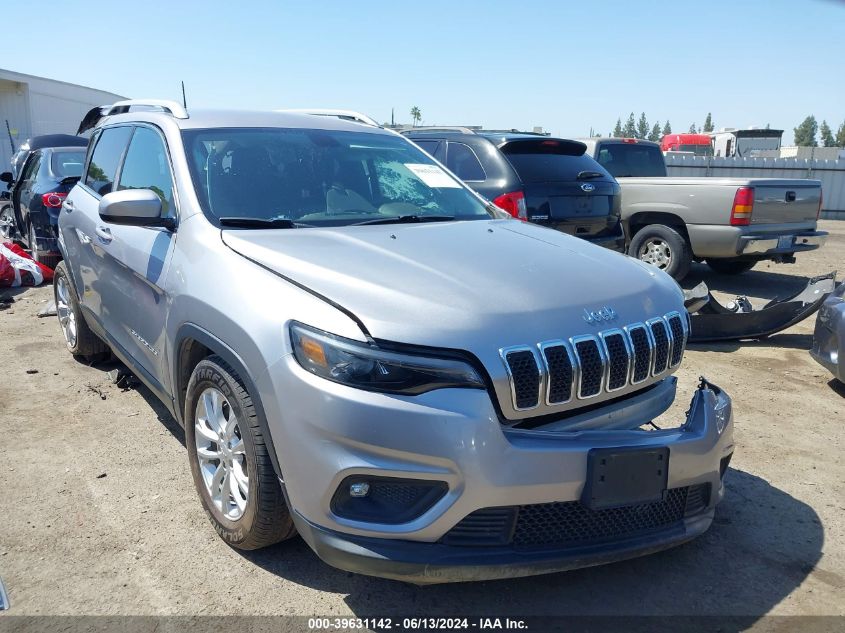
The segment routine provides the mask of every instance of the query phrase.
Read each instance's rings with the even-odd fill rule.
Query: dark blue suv
[[[620,218],[621,196],[619,185],[606,169],[585,153],[586,145],[580,142],[531,133],[472,130],[468,128],[420,128],[401,132],[407,137],[445,165],[468,185],[516,218],[552,228],[620,252],[624,252],[625,238]]]

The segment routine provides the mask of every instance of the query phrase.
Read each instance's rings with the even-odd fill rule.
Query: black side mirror
[[[13,176],[11,172],[3,172],[1,173],[0,174],[0,182],[4,182],[10,185],[13,181]]]

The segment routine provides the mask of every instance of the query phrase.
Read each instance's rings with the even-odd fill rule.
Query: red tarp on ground
[[[0,244],[0,287],[36,286],[44,282],[50,282],[53,278],[53,270],[46,266],[35,261],[19,246],[10,242]]]

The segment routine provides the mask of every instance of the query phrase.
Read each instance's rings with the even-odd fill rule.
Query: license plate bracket
[[[652,448],[621,448],[591,449],[588,454],[587,477],[581,500],[582,504],[594,510],[656,502],[663,500],[667,488],[668,476],[669,447],[654,447]]]
[[[793,236],[779,236],[778,241],[778,249],[786,249],[792,247],[793,241]]]

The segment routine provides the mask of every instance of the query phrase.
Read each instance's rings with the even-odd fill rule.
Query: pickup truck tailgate
[[[821,195],[820,181],[811,180],[782,179],[752,179],[748,184],[754,188],[754,201],[751,221],[751,225],[768,224],[781,224],[801,222],[815,222],[818,214]]]

